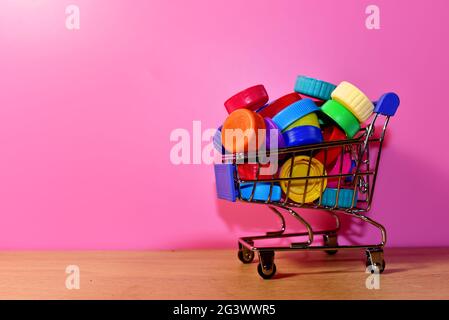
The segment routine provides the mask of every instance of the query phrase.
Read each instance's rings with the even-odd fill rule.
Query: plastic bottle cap
[[[288,197],[295,202],[302,203],[305,191],[306,181],[308,181],[307,186],[307,192],[305,198],[305,203],[309,203],[312,202],[321,196],[321,190],[324,191],[327,185],[327,179],[323,178],[311,178],[313,179],[293,180],[290,181],[290,187]],[[296,156],[293,161],[293,168],[291,177],[307,177],[308,167],[310,160],[310,171],[308,176],[317,176],[326,175],[326,173],[321,162],[314,158],[311,158],[307,156]],[[283,165],[280,172],[280,178],[290,178],[291,159],[289,159]],[[288,181],[285,180],[280,183],[282,189],[285,194],[287,193]]]
[[[247,109],[238,109],[230,114],[224,122],[222,130],[222,143],[226,150],[232,153],[238,153],[258,150],[265,141],[265,130],[266,128],[264,120],[259,114]],[[225,139],[228,134],[229,139]]]
[[[265,105],[268,101],[268,95],[266,90],[263,85],[257,85],[246,89],[236,94],[228,99],[224,104],[229,114],[238,109],[245,108],[251,110],[256,110]]]
[[[352,202],[354,193],[354,189],[340,189],[338,199],[338,203],[337,207],[342,208],[352,208]],[[336,204],[336,199],[338,190],[333,188],[327,188],[323,193],[321,200],[321,205],[328,207],[334,207]],[[357,192],[354,199],[354,207],[357,202]]]
[[[260,175],[260,171],[258,178],[257,175],[259,169],[259,165],[258,164],[248,163],[244,163],[246,164],[241,164],[237,165],[238,174],[240,179],[243,180],[270,179],[273,177],[270,175]],[[269,167],[270,163],[262,165],[260,165],[260,169]]]
[[[312,100],[317,106],[321,106],[328,100],[323,100],[312,97],[304,94],[300,94],[301,98],[303,99],[308,98],[312,99]]]
[[[369,99],[362,91],[352,84],[343,80],[331,94],[333,100],[337,101],[345,107],[357,118],[359,122],[363,122],[367,120],[371,115],[373,113],[374,107],[373,103]]]
[[[360,124],[356,117],[347,109],[343,105],[338,102],[334,100],[329,100],[321,107],[321,111],[330,118],[344,130],[348,138],[353,138],[356,133],[360,130]]]
[[[259,111],[259,112],[263,117],[267,117],[272,118],[278,113],[286,107],[297,101],[301,100],[301,96],[294,92],[289,94],[288,94],[281,97],[267,105],[266,107]]]
[[[335,164],[335,162],[339,156],[342,151],[342,147],[334,147],[332,148],[328,148],[326,159],[326,164],[325,161],[325,149],[322,150],[314,157],[318,160],[325,165],[327,171],[331,170]],[[324,142],[346,140],[346,134],[336,126],[324,127],[322,132],[323,138]]]
[[[328,82],[304,76],[298,76],[295,86],[295,92],[298,92],[302,94],[323,100],[329,100],[331,96],[331,93],[335,90],[336,86]]]
[[[302,99],[292,104],[285,108],[273,117],[273,120],[279,128],[283,131],[291,124],[297,120],[311,113],[319,111],[319,109],[314,102],[310,99]]]
[[[320,128],[320,126],[317,114],[315,113],[311,113],[297,120],[290,125],[284,130],[286,131],[292,129],[298,126],[314,126]]]
[[[266,127],[266,150],[270,150],[270,147],[273,145],[270,143],[271,139],[271,134],[272,134],[276,137],[277,141],[277,148],[284,148],[285,146],[285,142],[282,134],[280,129],[277,126],[272,119],[266,117],[264,119]]]
[[[281,201],[281,187],[277,184],[273,183],[273,185],[271,188],[271,183],[261,182],[257,182],[252,200],[267,201],[269,197],[270,193],[270,187],[271,189],[271,194],[270,201]],[[249,182],[247,183],[240,183],[240,194],[243,200],[249,200],[251,196],[254,187],[254,183]]]
[[[321,143],[323,141],[323,137],[320,129],[315,126],[298,126],[283,133],[284,139],[287,147],[291,147],[298,146]]]

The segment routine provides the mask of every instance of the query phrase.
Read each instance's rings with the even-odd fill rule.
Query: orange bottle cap
[[[228,116],[223,125],[222,132],[222,139],[223,145],[228,152],[235,153],[253,151],[257,151],[265,141],[265,131],[266,127],[262,116],[248,109],[239,109],[234,111]]]

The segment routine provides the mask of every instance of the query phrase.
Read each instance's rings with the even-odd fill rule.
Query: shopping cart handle
[[[388,93],[386,93],[380,97],[378,101],[374,103],[375,107],[374,112],[386,116],[393,116],[396,112],[400,103],[400,100],[398,95],[392,92]]]

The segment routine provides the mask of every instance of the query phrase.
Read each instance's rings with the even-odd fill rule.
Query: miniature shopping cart
[[[387,240],[385,228],[379,223],[364,215],[370,210],[374,192],[384,138],[390,118],[394,115],[399,105],[399,100],[383,99],[389,95],[385,94],[375,105],[374,115],[370,124],[360,130],[354,138],[298,147],[284,148],[276,150],[278,158],[287,161],[291,161],[290,167],[293,167],[293,160],[299,155],[307,155],[309,159],[307,175],[301,176],[292,176],[292,169],[287,177],[281,177],[274,175],[270,178],[261,179],[259,174],[261,165],[258,161],[258,155],[249,153],[233,154],[226,154],[222,156],[222,163],[215,165],[215,172],[218,198],[234,201],[238,200],[252,204],[267,205],[279,219],[281,224],[279,231],[268,232],[264,235],[243,237],[238,239],[238,257],[242,263],[252,263],[256,252],[259,256],[258,273],[263,279],[271,279],[276,272],[274,257],[275,251],[302,251],[321,250],[333,256],[338,250],[361,249],[366,250],[366,266],[373,272],[383,272],[385,268],[383,249]],[[355,245],[339,245],[337,239],[340,226],[339,214],[350,216],[372,225],[380,231],[381,241],[377,244]],[[303,201],[292,201],[290,197],[291,185],[295,183],[302,183],[306,194],[309,183],[331,178],[336,184],[335,191],[326,197],[322,196],[310,203]],[[342,164],[335,174],[331,174],[324,171],[319,174],[311,175],[311,162],[313,157],[320,152],[324,155],[324,164],[328,155],[336,149],[340,149],[339,155],[341,164],[344,156],[350,153],[352,164],[351,172],[344,172]],[[335,220],[335,227],[329,230],[313,230],[312,226],[298,213],[299,209],[314,209],[323,210],[330,214]],[[238,164],[252,159],[256,159],[257,170],[256,179],[250,180],[243,180],[236,169]],[[270,239],[297,238],[299,236],[306,241],[292,242],[286,246],[255,246],[255,241]],[[285,213],[289,214],[305,227],[306,232],[298,233],[286,233]],[[263,201],[257,200],[254,194],[257,184],[271,184],[268,197]],[[273,192],[275,184],[283,183],[286,189],[282,198],[274,200]],[[249,183],[253,184],[250,194],[242,194],[241,188]],[[383,119],[378,136],[374,134],[376,123]],[[318,235],[323,241],[315,241]]]

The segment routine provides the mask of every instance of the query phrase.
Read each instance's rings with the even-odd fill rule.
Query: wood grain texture
[[[387,268],[381,279],[379,290],[368,290],[365,286],[365,280],[368,275],[364,272],[364,252],[359,250],[340,252],[333,256],[328,256],[322,252],[303,252],[277,253],[275,260],[278,270],[276,277],[267,281],[260,278],[256,271],[257,263],[244,265],[238,261],[235,250],[170,251],[158,252],[133,251],[75,252],[0,252],[0,298],[5,299],[449,299],[449,248],[385,249]],[[66,275],[65,270],[67,265],[76,265],[80,266],[81,286],[79,290],[68,290],[65,286]]]

